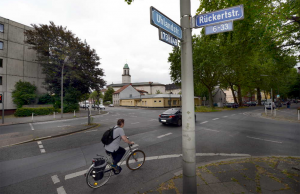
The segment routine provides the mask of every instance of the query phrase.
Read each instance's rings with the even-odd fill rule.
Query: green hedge
[[[34,114],[34,116],[41,115],[45,115],[54,114],[52,113],[56,110],[52,107],[43,107],[41,108],[18,108],[14,114],[15,116],[20,117],[31,116],[33,112]]]

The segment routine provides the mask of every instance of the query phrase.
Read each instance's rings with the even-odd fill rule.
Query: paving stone
[[[180,193],[184,192],[183,191],[183,179],[181,178],[177,178],[179,179],[175,179],[173,180],[176,188],[177,188]]]
[[[245,181],[241,181],[239,182],[242,187],[243,187],[248,191],[254,193],[256,193],[257,186],[255,182],[256,181],[247,180],[243,180]]]
[[[256,175],[256,171],[246,170],[244,171],[238,171],[244,176],[245,175],[252,180],[255,180]]]
[[[247,191],[244,187],[239,184],[235,182],[223,182],[223,185],[225,185],[231,193],[238,193],[247,192]]]
[[[268,163],[264,162],[255,162],[255,164],[260,166],[261,167],[265,168],[266,169],[272,168]]]
[[[234,169],[229,165],[219,165],[219,168],[223,171],[225,172],[230,171],[234,171]]]
[[[215,193],[211,188],[210,186],[206,185],[201,185],[197,187],[197,194],[215,194]]]
[[[289,187],[294,191],[298,193],[300,193],[300,185],[299,181],[298,183],[294,181],[289,178],[287,180],[286,178],[283,182],[283,183],[288,184]]]
[[[240,164],[242,165],[247,169],[251,171],[256,171],[257,169],[256,170],[255,164],[251,163],[242,163],[244,164]]]
[[[214,192],[220,194],[231,194],[231,193],[228,188],[221,183],[215,183],[213,184],[209,184],[209,185]]]
[[[277,169],[282,170],[280,171],[287,170],[287,171],[291,170],[294,165],[295,164],[290,164],[283,161],[280,161],[277,167]]]
[[[289,190],[285,190],[275,191],[272,193],[277,194],[296,194],[296,192],[295,192],[290,189]]]
[[[174,189],[170,190],[164,190],[163,189],[162,194],[176,194],[176,190]]]
[[[228,182],[232,181],[232,178],[236,179],[237,181],[241,181],[246,179],[243,176],[243,175],[236,171],[227,171],[229,172],[221,173],[216,174],[216,175],[222,183],[223,182]]]
[[[240,164],[234,163],[235,164],[230,164],[231,167],[236,170],[242,170],[246,168],[244,166]]]
[[[214,183],[219,183],[220,181],[218,178],[213,175],[209,173],[203,172],[200,173],[202,177],[205,181],[205,182],[209,184]]]
[[[197,178],[197,185],[201,185],[206,184],[198,175]]]
[[[205,167],[213,173],[218,173],[223,171],[221,170],[223,169],[219,168],[219,166],[207,166],[209,167]]]
[[[266,189],[272,191],[277,190],[279,190],[286,187],[282,184],[264,175],[261,175],[260,180],[260,185],[262,189]]]

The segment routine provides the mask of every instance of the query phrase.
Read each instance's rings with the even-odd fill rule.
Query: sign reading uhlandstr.
[[[219,23],[223,23],[229,21],[239,20],[244,19],[244,9],[243,5],[239,5],[239,6],[232,7],[216,11],[204,14],[197,15],[193,17],[194,22],[193,23],[193,27],[195,28],[199,28],[204,26],[211,25]]]
[[[155,26],[168,32],[179,39],[182,39],[182,30],[181,26],[176,23],[166,16],[153,7],[151,5],[150,10],[150,23]]]

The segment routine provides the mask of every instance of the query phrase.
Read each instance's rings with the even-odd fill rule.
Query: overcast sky
[[[82,40],[86,40],[89,45],[96,50],[101,59],[101,63],[100,67],[103,68],[106,76],[104,78],[108,84],[122,82],[122,70],[126,60],[129,66],[132,82],[159,82],[165,84],[171,83],[169,72],[170,65],[167,60],[170,52],[172,51],[172,46],[160,41],[158,37],[158,29],[150,24],[150,6],[153,6],[160,11],[179,24],[180,24],[180,0],[136,0],[130,6],[122,0],[19,0],[1,0],[1,11],[0,16],[29,26],[32,24],[48,24],[51,20],[57,25],[65,26]],[[193,17],[200,4],[199,0],[191,0],[191,11]],[[200,34],[200,29],[195,29],[192,34]]]

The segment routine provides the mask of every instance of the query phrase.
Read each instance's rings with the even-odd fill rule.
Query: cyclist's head
[[[124,119],[118,119],[117,124],[118,126],[122,126],[120,125],[124,124]]]

